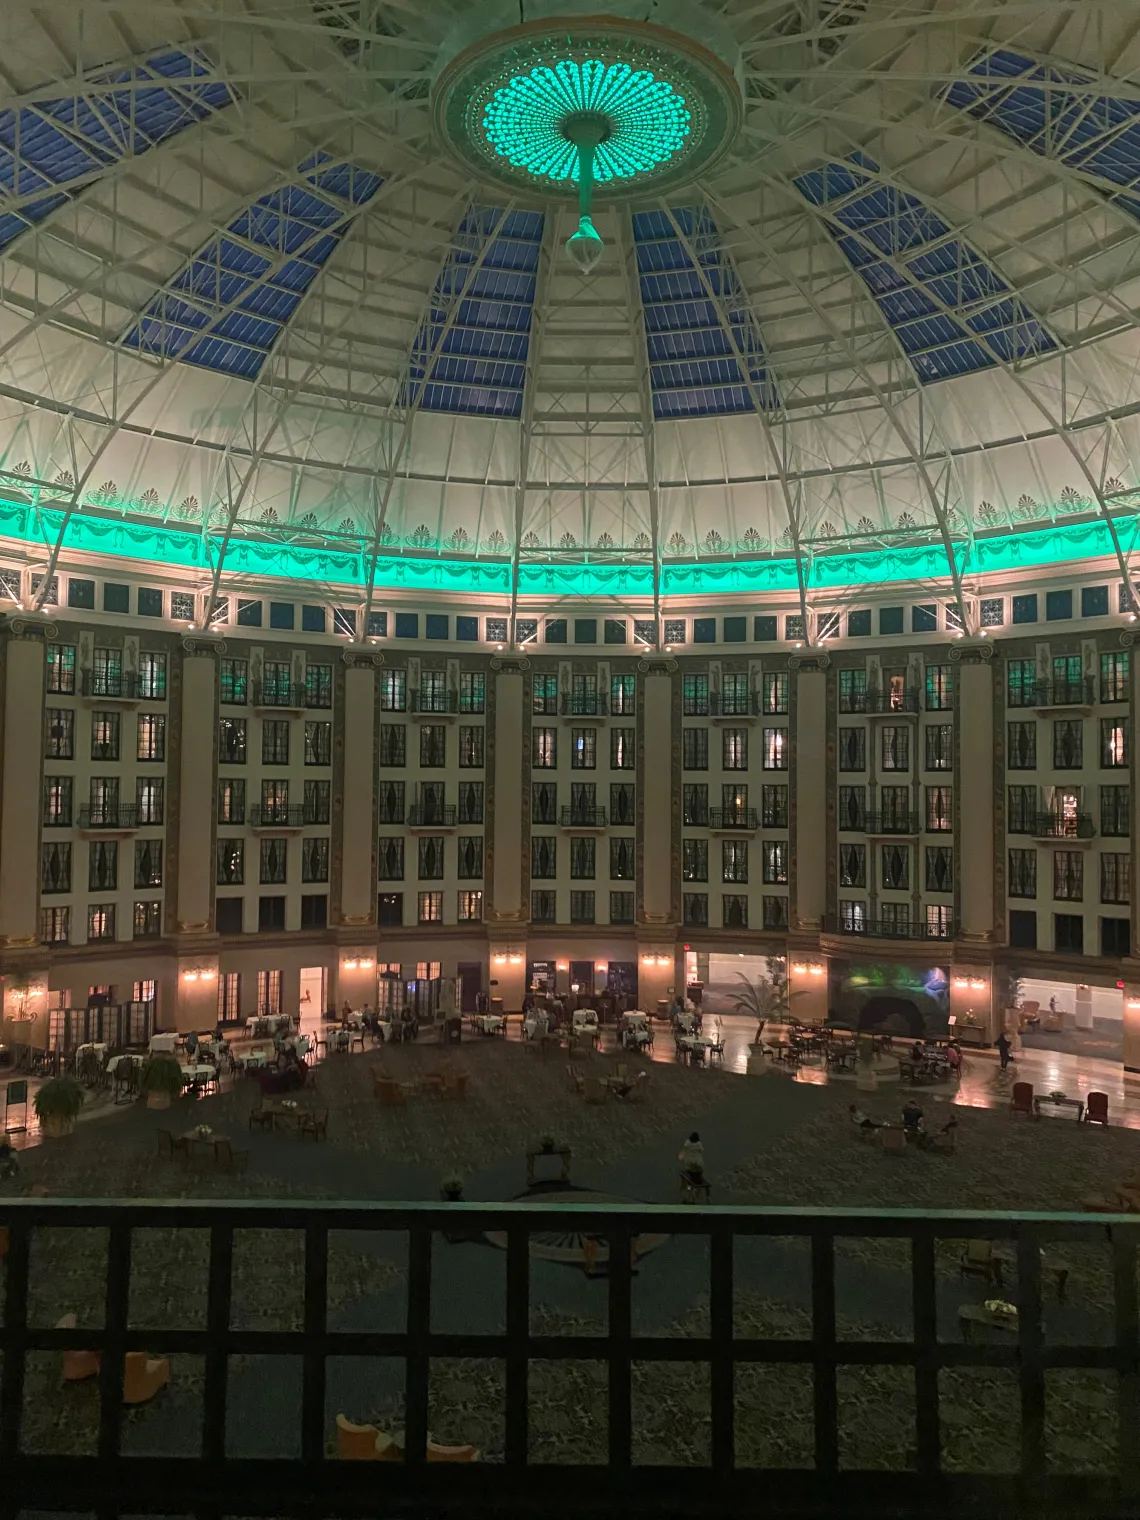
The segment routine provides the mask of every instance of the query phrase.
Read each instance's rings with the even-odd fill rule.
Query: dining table
[[[478,1013],[473,1016],[472,1024],[474,1028],[484,1034],[491,1035],[505,1032],[505,1020],[502,1015],[490,1013]]]

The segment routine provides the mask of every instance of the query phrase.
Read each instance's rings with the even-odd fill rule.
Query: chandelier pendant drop
[[[565,245],[568,256],[582,274],[589,275],[601,260],[605,245],[595,228],[591,218],[595,155],[598,147],[612,136],[610,121],[600,112],[577,112],[562,122],[562,132],[577,150],[579,224]]]

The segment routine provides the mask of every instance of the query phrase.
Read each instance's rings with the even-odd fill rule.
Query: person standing
[[[1010,1042],[1004,1028],[995,1042],[996,1047],[999,1053],[1001,1070],[1005,1070],[1008,1066],[1010,1059]]]

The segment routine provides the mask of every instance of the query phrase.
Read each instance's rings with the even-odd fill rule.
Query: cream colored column
[[[182,683],[177,900],[177,919],[179,932],[206,932],[210,930],[214,864],[212,841],[214,837],[216,694],[216,660],[212,648],[188,648],[182,663]]]
[[[494,830],[493,919],[518,923],[528,917],[523,900],[524,799],[522,794],[524,715],[524,678],[522,662],[500,662],[495,678]]]
[[[826,752],[827,724],[825,668],[801,668],[795,674],[796,686],[795,763],[791,779],[795,797],[795,833],[792,845],[795,875],[794,927],[814,931],[822,929],[827,903],[826,858],[827,803],[826,788]]]
[[[375,755],[376,683],[373,665],[350,665],[345,674],[344,759],[342,833],[341,922],[352,925],[370,924],[374,919],[376,907],[376,877],[374,867],[374,848],[377,834],[375,818]]]
[[[38,900],[45,667],[45,647],[42,637],[21,637],[17,633],[7,639],[5,680],[2,785],[2,811],[0,815],[0,942],[9,945],[35,945],[38,941]]]
[[[994,928],[994,850],[1005,846],[994,838],[994,704],[992,659],[963,659],[956,669],[959,694],[957,712],[959,765],[956,804],[958,815],[959,938],[992,944]],[[964,656],[975,653],[964,649]]]
[[[662,664],[649,668],[642,681],[644,709],[642,766],[642,897],[644,921],[648,924],[663,924],[673,921],[673,886],[672,841],[679,800],[673,784],[672,707],[673,685],[671,671]]]

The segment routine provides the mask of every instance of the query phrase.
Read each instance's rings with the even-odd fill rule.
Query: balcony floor
[[[959,1146],[953,1158],[912,1151],[895,1158],[861,1142],[847,1115],[855,1083],[814,1068],[742,1077],[753,1022],[725,1018],[726,1069],[696,1070],[675,1063],[669,1030],[659,1021],[652,1060],[613,1054],[611,1033],[582,1069],[610,1074],[617,1058],[652,1073],[646,1103],[589,1106],[569,1091],[563,1052],[542,1058],[521,1049],[516,1022],[507,1040],[469,1035],[445,1053],[429,1034],[416,1044],[330,1057],[316,1069],[320,1101],[330,1112],[328,1144],[246,1130],[257,1089],[250,1080],[226,1081],[222,1093],[155,1114],[136,1104],[83,1124],[78,1138],[23,1147],[17,1190],[42,1187],[52,1196],[435,1199],[442,1175],[460,1172],[470,1200],[501,1200],[525,1192],[525,1147],[545,1130],[571,1144],[574,1185],[630,1201],[677,1202],[677,1148],[690,1129],[701,1132],[714,1202],[922,1208],[1073,1209],[1134,1165],[1140,1088],[1111,1064],[1033,1051],[1019,1058],[1015,1074],[1041,1090],[1108,1091],[1113,1128],[1105,1131],[1049,1115],[1038,1124],[1008,1116],[1008,1083],[989,1054],[968,1052],[961,1088],[917,1090],[932,1130],[956,1107]],[[708,1455],[707,1369],[687,1363],[646,1364],[634,1377],[635,1460],[700,1465]],[[738,1462],[811,1466],[811,1374],[791,1366],[762,1369],[738,1386]],[[532,1460],[605,1460],[605,1413],[593,1363],[536,1364],[531,1387]],[[801,1336],[811,1320],[806,1247],[790,1239],[738,1244],[735,1310],[738,1336]],[[891,1340],[909,1333],[909,1270],[891,1243],[853,1240],[836,1251],[840,1336]],[[329,1323],[338,1328],[396,1329],[404,1313],[405,1273],[398,1239],[379,1235],[332,1242]],[[840,1441],[850,1465],[905,1469],[914,1436],[898,1406],[906,1370],[845,1367],[840,1373]],[[635,1333],[704,1334],[709,1259],[701,1239],[675,1236],[641,1263],[633,1287]],[[438,1240],[433,1255],[433,1329],[477,1333],[497,1328],[505,1269],[502,1252]],[[501,1453],[502,1367],[492,1362],[433,1365],[430,1421],[437,1440],[475,1443],[492,1458]],[[978,1455],[1005,1463],[1016,1435],[1016,1389],[964,1369],[948,1378],[943,1450],[968,1465]],[[155,1354],[173,1312],[198,1322],[206,1260],[192,1241],[152,1238],[138,1244],[137,1325],[155,1325]],[[238,1455],[291,1455],[299,1377],[237,1365],[231,1375],[232,1428]],[[252,1238],[235,1249],[236,1327],[299,1323],[301,1244],[282,1252]],[[32,1279],[38,1322],[74,1307],[82,1327],[100,1313],[104,1246],[92,1231],[39,1260]],[[608,1284],[543,1261],[531,1267],[532,1322],[552,1333],[604,1333]],[[79,1450],[98,1426],[94,1390],[59,1389],[56,1357],[42,1357],[28,1369],[28,1419],[34,1440]],[[1050,1341],[1111,1335],[1108,1253],[1073,1247],[1066,1304],[1047,1294],[1045,1325]],[[160,1399],[133,1414],[125,1430],[127,1452],[193,1451],[201,1371],[176,1355],[173,1383]],[[399,1418],[398,1369],[380,1359],[330,1362],[328,1415],[391,1423]],[[181,1133],[202,1121],[250,1153],[248,1173],[229,1176],[157,1157],[156,1129]],[[446,1066],[470,1073],[470,1094],[462,1105],[410,1098],[406,1109],[380,1108],[371,1093],[371,1070],[381,1064],[400,1081]],[[1084,1375],[1064,1395],[1064,1433],[1096,1471],[1108,1436],[1096,1380]],[[993,1295],[982,1279],[959,1279],[955,1249],[938,1257],[940,1333],[957,1341],[956,1308]],[[874,1117],[896,1119],[903,1097],[896,1081],[859,1100]]]

